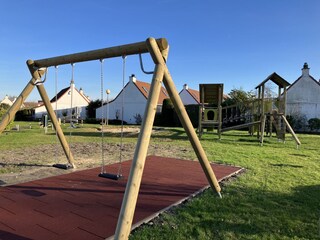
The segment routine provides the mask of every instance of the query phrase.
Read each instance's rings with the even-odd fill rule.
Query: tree
[[[7,111],[7,110],[11,107],[7,104],[2,103],[1,105],[0,103],[0,120],[2,117]]]
[[[168,98],[163,100],[162,111],[161,116],[162,118],[162,122],[163,126],[174,126],[174,107],[172,101]]]
[[[10,107],[8,104],[0,104],[0,121],[1,121],[3,116],[5,115],[7,111]],[[11,129],[12,123],[13,125],[13,120],[7,125],[7,129]]]
[[[251,91],[246,92],[241,88],[237,89],[235,88],[231,90],[231,91],[229,94],[228,93],[229,97],[228,99],[224,101],[223,105],[225,106],[238,105],[236,106],[240,109],[241,113],[244,113],[247,109],[250,102],[255,99],[255,94]]]
[[[99,100],[91,101],[86,108],[87,114],[87,118],[95,118],[96,109],[100,107],[101,107],[101,100],[97,99]]]

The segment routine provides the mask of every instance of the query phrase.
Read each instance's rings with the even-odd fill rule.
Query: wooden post
[[[58,138],[61,144],[68,161],[73,168],[75,168],[74,160],[68,144],[66,140],[62,130],[59,124],[55,113],[51,105],[49,98],[43,85],[44,84],[40,84],[36,85],[43,102],[54,127],[56,130]],[[34,69],[34,62],[31,60],[27,60],[27,64],[32,75],[34,79],[39,79],[42,77],[39,73],[35,67]]]
[[[301,145],[301,144],[300,140],[299,140],[291,126],[284,115],[282,114],[281,113],[281,117],[285,124],[288,129],[296,142],[297,146]]]
[[[168,69],[169,68],[165,67],[164,75],[164,79],[163,81],[167,91],[174,106],[174,108],[179,118],[181,123],[185,130],[188,136],[190,142],[195,152],[203,170],[212,189],[215,189],[219,196],[221,197],[220,193],[221,189],[214,173],[209,162],[200,142],[195,131],[187,113],[179,95],[176,89]],[[159,51],[157,51],[154,53],[150,52],[155,62],[159,62],[164,64],[164,61]]]
[[[261,86],[259,86],[258,91],[258,99],[257,104],[258,102],[258,107],[257,120],[258,118],[260,122],[261,122],[261,115],[262,112],[261,107],[262,103],[261,90]],[[260,123],[258,127],[257,132],[257,137],[259,140],[260,136],[260,127],[261,125],[262,124]]]
[[[260,145],[263,146],[264,138],[265,127],[266,121],[266,115],[264,115],[266,114],[262,115],[261,126],[261,132],[260,141]]]
[[[150,93],[148,98],[146,107],[136,148],[132,164],[130,171],[122,204],[115,234],[115,239],[127,239],[130,233],[135,210],[137,200],[146,157],[153,125],[154,119],[156,112],[158,100],[160,94],[161,88],[161,84],[163,79],[164,71],[164,64],[157,64],[154,73],[152,83],[150,89]]]
[[[36,79],[32,78],[20,94],[16,100],[3,117],[0,123],[0,135],[3,131],[12,120],[14,120],[15,115],[17,111],[21,108],[22,105],[34,88]]]
[[[218,97],[219,95],[218,100],[218,132],[217,130],[218,134],[219,140],[221,140],[221,136],[222,120],[222,106],[221,106],[223,98],[223,86],[224,85],[220,84],[218,90]]]

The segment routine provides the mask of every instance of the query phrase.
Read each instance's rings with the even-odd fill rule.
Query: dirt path
[[[52,164],[57,163],[66,163],[66,159],[61,147],[56,147],[53,145],[46,145],[34,147],[30,147],[26,149],[19,149],[3,151],[0,152],[0,185],[4,186],[43,178],[56,175],[64,174],[71,171],[75,171],[101,166],[101,143],[74,143],[70,146],[75,159],[77,168],[70,170],[65,170],[54,168],[53,169]],[[190,154],[191,148],[187,149],[179,146],[157,145],[151,145],[149,147],[148,155],[155,155],[171,157],[176,157],[190,159]],[[104,153],[105,163],[108,164],[118,162],[120,158],[119,144],[114,144],[106,143]],[[133,159],[135,144],[124,144],[122,155],[122,161]]]

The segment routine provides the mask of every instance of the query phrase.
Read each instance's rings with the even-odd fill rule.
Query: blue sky
[[[25,63],[27,59],[39,59],[142,41],[151,36],[156,38],[166,37],[171,47],[167,64],[179,92],[185,82],[190,88],[198,89],[198,83],[224,83],[225,93],[234,88],[242,88],[247,91],[252,90],[272,72],[276,72],[291,83],[299,77],[304,62],[308,62],[311,76],[320,79],[320,26],[319,22],[320,0],[270,0],[266,1],[248,0],[228,0],[224,1],[208,0],[195,1],[161,0],[150,1],[142,0],[131,1],[111,0],[76,1],[70,0],[49,0],[45,1],[35,0],[26,1],[20,0],[0,1],[0,100],[6,95],[19,95],[31,77]],[[77,89],[81,87],[93,100],[100,97],[100,61],[87,62],[75,64],[75,81]],[[107,59],[104,64],[105,77],[104,88],[109,88],[113,98],[122,88],[122,58]],[[140,70],[138,56],[129,56],[127,60],[126,81],[133,72],[139,80],[150,82],[152,76],[143,74]],[[71,65],[66,65],[58,67],[58,89],[69,86],[71,77]],[[50,68],[45,86],[51,98],[55,93],[54,68]],[[144,56],[145,69],[153,70],[149,56]],[[27,100],[31,101],[40,99],[36,88]]]

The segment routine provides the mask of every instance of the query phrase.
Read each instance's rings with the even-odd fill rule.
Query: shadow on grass
[[[298,168],[302,168],[304,167],[300,165],[286,164],[270,164],[271,166],[278,167],[283,167]]]
[[[16,167],[52,167],[52,164],[36,164],[36,163],[34,164],[30,163],[32,164],[24,163],[0,163],[0,166],[3,167],[11,167],[9,166]]]

